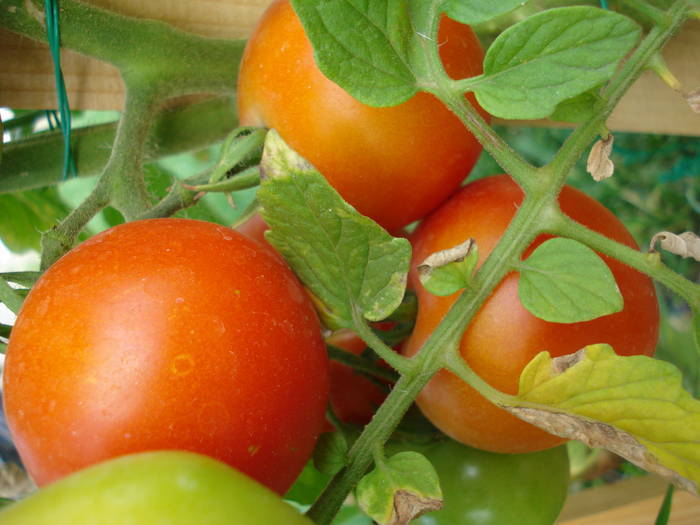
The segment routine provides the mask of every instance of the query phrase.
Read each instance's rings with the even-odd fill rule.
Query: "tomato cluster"
[[[502,281],[471,322],[460,342],[460,353],[472,369],[495,388],[511,394],[517,393],[520,372],[537,353],[546,349],[553,357],[572,353],[590,344],[609,343],[620,355],[653,354],[658,336],[659,312],[654,286],[649,278],[620,262],[604,257],[615,278],[624,300],[624,308],[620,312],[585,322],[566,324],[548,322],[537,318],[523,307],[518,296],[518,275],[512,272]],[[455,246],[468,238],[475,239],[479,250],[479,264],[487,257],[506,229],[523,198],[522,190],[509,176],[502,175],[481,179],[464,187],[445,204],[424,220],[412,237],[414,252],[410,279],[417,292],[419,309],[414,332],[404,348],[405,355],[415,355],[458,296],[438,297],[427,292],[417,277],[416,266],[432,253]],[[560,443],[560,439],[521,420],[490,403],[473,388],[444,369],[436,375],[418,396],[417,402],[427,417],[445,433],[465,444],[497,452],[518,453],[544,449]],[[623,224],[608,210],[595,200],[570,187],[564,187],[558,200],[564,213],[592,229],[628,246],[637,248],[634,240]],[[548,237],[542,235],[529,247],[524,257]]]
[[[31,503],[0,515],[8,523],[68,521],[85,512],[116,513],[114,502],[99,496],[91,511],[74,494],[89,492],[94,483],[121,496],[119,509],[143,516],[172,516],[172,523],[191,523],[195,515],[177,508],[191,486],[220,496],[195,498],[223,520],[237,519],[229,507],[252,501],[246,523],[307,523],[274,501],[266,489],[208,459],[180,452],[145,454],[114,460],[135,453],[168,449],[199,453],[225,462],[281,495],[290,487],[310,457],[319,434],[326,428],[325,413],[329,402],[339,420],[365,425],[386,396],[387,386],[336,363],[329,366],[325,342],[359,355],[366,345],[352,333],[335,334],[325,340],[310,298],[282,259],[261,236],[267,227],[257,215],[238,231],[185,218],[134,221],[103,232],[70,251],[44,274],[25,301],[9,342],[4,378],[4,403],[14,440],[30,473],[40,486],[63,478]],[[370,108],[356,101],[317,70],[310,43],[288,0],[278,0],[270,6],[249,42],[242,61],[238,87],[238,108],[242,124],[274,127],[293,149],[312,162],[348,202],[391,232],[421,219],[411,239],[414,250],[410,284],[417,291],[419,307],[415,330],[401,352],[415,356],[457,298],[431,296],[416,278],[416,266],[430,254],[474,237],[482,263],[499,240],[523,198],[520,188],[506,175],[485,178],[459,189],[482,148],[456,117],[431,95],[423,93],[394,108]],[[518,274],[509,273],[482,307],[461,338],[460,352],[471,368],[496,389],[515,394],[521,369],[542,349],[558,357],[593,343],[608,342],[622,355],[652,354],[658,333],[658,309],[652,281],[626,266],[605,257],[626,303],[622,312],[583,323],[559,324],[539,320],[522,307],[517,293]],[[439,471],[446,495],[446,509],[420,523],[479,523],[552,522],[564,501],[567,473],[566,452],[561,448],[526,456],[495,455],[448,440],[424,451]],[[418,396],[417,403],[431,422],[458,442],[486,450],[512,454],[552,449],[561,440],[498,409],[455,375],[441,370]],[[472,29],[443,17],[439,28],[440,55],[448,74],[457,79],[481,74],[482,51]],[[572,218],[618,242],[635,247],[630,234],[610,212],[584,194],[566,186],[559,197],[562,210]],[[471,507],[460,504],[462,492],[470,492]],[[132,487],[156,498],[147,502]],[[524,510],[535,499],[546,504]],[[544,241],[543,235],[527,251]]]

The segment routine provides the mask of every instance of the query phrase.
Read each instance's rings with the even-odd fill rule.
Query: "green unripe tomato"
[[[47,486],[35,494],[0,511],[0,522],[4,525],[53,525],[60,524],[83,525],[257,525],[265,524],[312,525],[310,521],[280,499],[278,495],[246,476],[222,463],[207,457],[187,452],[158,451],[125,456],[101,463],[73,474]]]
[[[513,455],[494,453],[471,448],[450,439],[446,439],[433,445],[414,449],[429,459],[437,471],[443,493],[444,505],[442,510],[431,512],[413,521],[413,525],[500,525],[507,524],[530,525],[552,525],[559,514],[566,498],[569,479],[569,462],[566,447],[562,446],[540,452]]]

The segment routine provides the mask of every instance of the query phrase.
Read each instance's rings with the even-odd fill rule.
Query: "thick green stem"
[[[535,168],[497,134],[467,100],[456,82],[435,91],[435,93],[446,105],[450,110],[454,112],[500,166],[523,187],[526,187]]]
[[[444,2],[440,0],[424,0],[425,4],[420,8],[425,10],[425,15],[418,18],[425,20],[425,25],[413,29],[423,36],[418,40],[418,45],[425,59],[430,78],[423,79],[422,89],[435,95],[455,114],[506,172],[522,185],[534,168],[522,156],[508,145],[488,124],[484,118],[471,104],[464,95],[465,91],[461,86],[462,82],[468,82],[472,79],[458,80],[453,80],[446,72],[441,60],[438,47],[433,44],[437,41],[439,18]]]
[[[144,162],[152,161],[169,155],[201,149],[223,139],[237,124],[236,106],[232,97],[224,96],[161,110],[155,118],[144,146]],[[62,182],[61,165],[63,138],[59,130],[37,134],[22,140],[5,144],[3,148],[2,168],[0,172],[0,193],[18,191],[43,187]],[[72,147],[78,176],[93,176],[102,173],[109,158],[118,123],[104,124],[74,129],[72,135]]]
[[[371,361],[341,348],[335,346],[331,344],[326,344],[327,350],[330,359],[343,364],[353,369],[373,377],[394,382],[398,379],[398,375],[394,372]]]
[[[123,214],[127,220],[133,220],[151,207],[143,172],[143,161],[145,145],[154,115],[160,103],[158,98],[146,87],[136,83],[133,87],[127,83],[125,110],[118,126],[112,152],[101,178],[108,185],[111,204]]]
[[[146,187],[142,169],[143,151],[157,103],[150,91],[142,92],[138,90],[127,90],[126,108],[118,126],[111,156],[97,184],[87,199],[83,202],[60,223],[42,236],[42,249],[41,268],[46,269],[65,253],[72,248],[78,235],[89,221],[102,209],[110,203],[120,210],[128,220],[133,220],[150,208],[150,200]]]
[[[650,22],[657,25],[663,25],[667,19],[667,14],[662,10],[655,7],[644,0],[625,0],[624,4],[632,9]]]
[[[43,272],[64,254],[72,248],[78,235],[89,221],[102,209],[109,204],[109,193],[106,186],[101,179],[88,197],[59,224],[42,235],[41,242],[42,250],[40,267]]]
[[[540,232],[562,229],[556,196],[570,170],[598,131],[622,95],[641,72],[649,59],[679,27],[686,15],[685,2],[677,2],[669,12],[669,25],[651,32],[606,89],[595,117],[575,131],[553,163],[544,168],[537,170],[519,157],[493,132],[468,104],[453,84],[451,88],[435,88],[435,92],[462,120],[496,159],[526,190],[525,200],[501,239],[475,276],[473,291],[464,291],[414,359],[417,365],[403,375],[349,453],[347,467],[337,474],[307,513],[320,525],[330,523],[348,493],[370,466],[374,447],[386,441],[414,398],[436,371],[446,365],[485,393],[490,398],[508,397],[493,389],[474,374],[465,363],[456,361],[457,345],[466,326],[497,285],[519,259],[523,251]],[[604,253],[611,242],[610,252],[620,250],[619,245],[583,228],[578,234],[583,237],[591,235],[590,241]],[[682,284],[665,269],[655,270],[674,288]],[[632,256],[627,253],[622,256],[641,265],[640,254],[628,249],[637,255]],[[572,227],[570,233],[577,233]]]
[[[410,372],[414,367],[414,363],[409,359],[402,356],[389,347],[376,335],[363,318],[357,316],[354,320],[354,327],[357,333],[369,347],[373,349],[377,354],[381,358],[388,363],[391,367],[402,375]]]
[[[200,92],[215,93],[229,93],[234,89],[244,42],[238,41],[206,38],[182,31],[162,22],[124,16],[77,0],[62,0],[60,6],[61,43],[63,47],[94,57],[117,66],[123,72],[137,73],[143,77],[157,80],[160,94],[164,96],[174,96]],[[43,3],[37,0],[5,0],[0,11],[0,27],[40,41],[46,41],[46,29],[44,24]]]

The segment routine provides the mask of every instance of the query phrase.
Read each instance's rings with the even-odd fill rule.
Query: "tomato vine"
[[[385,2],[387,21],[369,8],[364,12],[351,2],[337,2],[331,8],[313,0],[292,1],[316,51],[316,59],[322,71],[360,101],[379,106],[394,106],[423,91],[443,102],[522,189],[525,196],[507,229],[480,268],[463,283],[464,290],[416,355],[410,359],[395,352],[370,326],[390,314],[403,297],[410,248],[407,240],[395,238],[345,204],[306,161],[290,150],[278,134],[269,132],[261,155],[264,132],[235,130],[231,99],[245,43],[196,37],[160,23],[122,16],[75,0],[63,0],[60,18],[64,46],[116,65],[126,86],[125,108],[118,124],[74,133],[77,148],[91,140],[113,141],[112,153],[94,152],[77,158],[78,175],[99,174],[98,182],[88,197],[62,221],[42,236],[42,271],[72,248],[89,220],[108,205],[118,209],[127,221],[169,216],[195,203],[204,192],[232,192],[261,185],[258,204],[271,229],[268,239],[280,251],[311,292],[329,326],[354,330],[398,375],[394,388],[341,460],[342,466],[306,513],[316,524],[330,523],[353,488],[367,472],[417,396],[439,370],[448,369],[500,407],[536,411],[529,419],[553,432],[562,413],[584,426],[597,420],[526,395],[525,388],[515,396],[500,392],[477,375],[459,355],[461,335],[508,273],[521,269],[522,256],[541,233],[568,238],[645,273],[684,299],[695,313],[700,312],[700,286],[668,268],[657,253],[643,253],[595,232],[565,215],[556,201],[569,174],[596,137],[609,138],[605,122],[634,81],[657,60],[660,49],[697,10],[689,0],[675,0],[665,9],[641,0],[628,2],[630,9],[652,26],[639,42],[640,28],[626,16],[588,7],[562,8],[538,14],[506,30],[487,52],[483,74],[467,79],[450,78],[439,55],[438,25],[442,12],[467,20],[476,14],[461,1]],[[590,18],[610,26],[610,49],[599,50],[588,73],[561,80],[561,93],[547,85],[522,96],[524,74],[517,69],[542,57],[534,55],[513,66],[508,50],[517,46],[530,25],[571,24]],[[516,118],[539,118],[554,114],[562,103],[583,95],[591,102],[579,116],[579,124],[550,162],[538,168],[509,146],[465,96],[469,92],[494,115]],[[148,191],[143,172],[144,162],[165,153],[218,141],[228,134],[218,166],[173,184],[168,194],[156,203]],[[59,150],[58,133],[4,147],[0,192],[40,187],[61,182],[58,166],[38,168],[29,178],[19,176],[40,152]],[[34,39],[45,40],[43,23],[33,2],[6,0],[0,15],[0,27]],[[388,66],[386,71],[356,58],[365,48],[342,31],[348,17],[373,35],[373,44]],[[680,486],[697,488],[696,468],[664,464],[661,460],[644,463],[649,470],[670,468]],[[587,359],[592,368],[613,357],[597,348],[554,366],[563,375]],[[0,300],[16,312],[23,297],[1,279]],[[213,97],[188,106],[167,110],[167,102],[192,93]],[[350,230],[367,250],[358,256],[336,241]],[[182,140],[162,130],[167,122],[190,130],[192,136]],[[527,366],[541,366],[537,380],[545,381],[546,357],[538,357]],[[321,256],[332,257],[340,272],[333,273]],[[353,274],[351,263],[361,268],[362,279]],[[329,210],[335,212],[333,222],[321,215]],[[651,440],[645,435],[636,438],[641,446]],[[569,60],[580,60],[573,46]],[[598,439],[577,428],[583,438]],[[531,386],[523,373],[520,386]],[[308,241],[316,233],[321,240],[314,244]],[[503,14],[494,6],[489,16]]]

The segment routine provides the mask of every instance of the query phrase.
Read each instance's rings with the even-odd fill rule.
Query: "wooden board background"
[[[88,0],[92,3],[127,15],[159,19],[185,30],[208,36],[223,38],[245,38],[253,28],[257,19],[271,0],[162,0],[147,2],[140,0]],[[0,106],[30,109],[54,108],[56,104],[52,66],[47,46],[5,31],[0,30]],[[691,112],[683,99],[660,81],[655,75],[647,73],[635,84],[623,100],[609,121],[610,128],[614,130],[664,133],[700,136],[700,116]],[[63,68],[71,106],[75,109],[121,109],[123,104],[123,85],[116,70],[111,66],[70,51],[62,51]],[[700,22],[694,21],[688,23],[667,47],[664,53],[671,69],[689,90],[700,87]],[[546,121],[537,125],[549,125]]]
[[[575,493],[568,498],[557,525],[653,525],[665,493],[667,484],[662,478],[653,475],[630,479]],[[669,525],[700,525],[700,499],[686,492],[676,490],[674,495]]]

